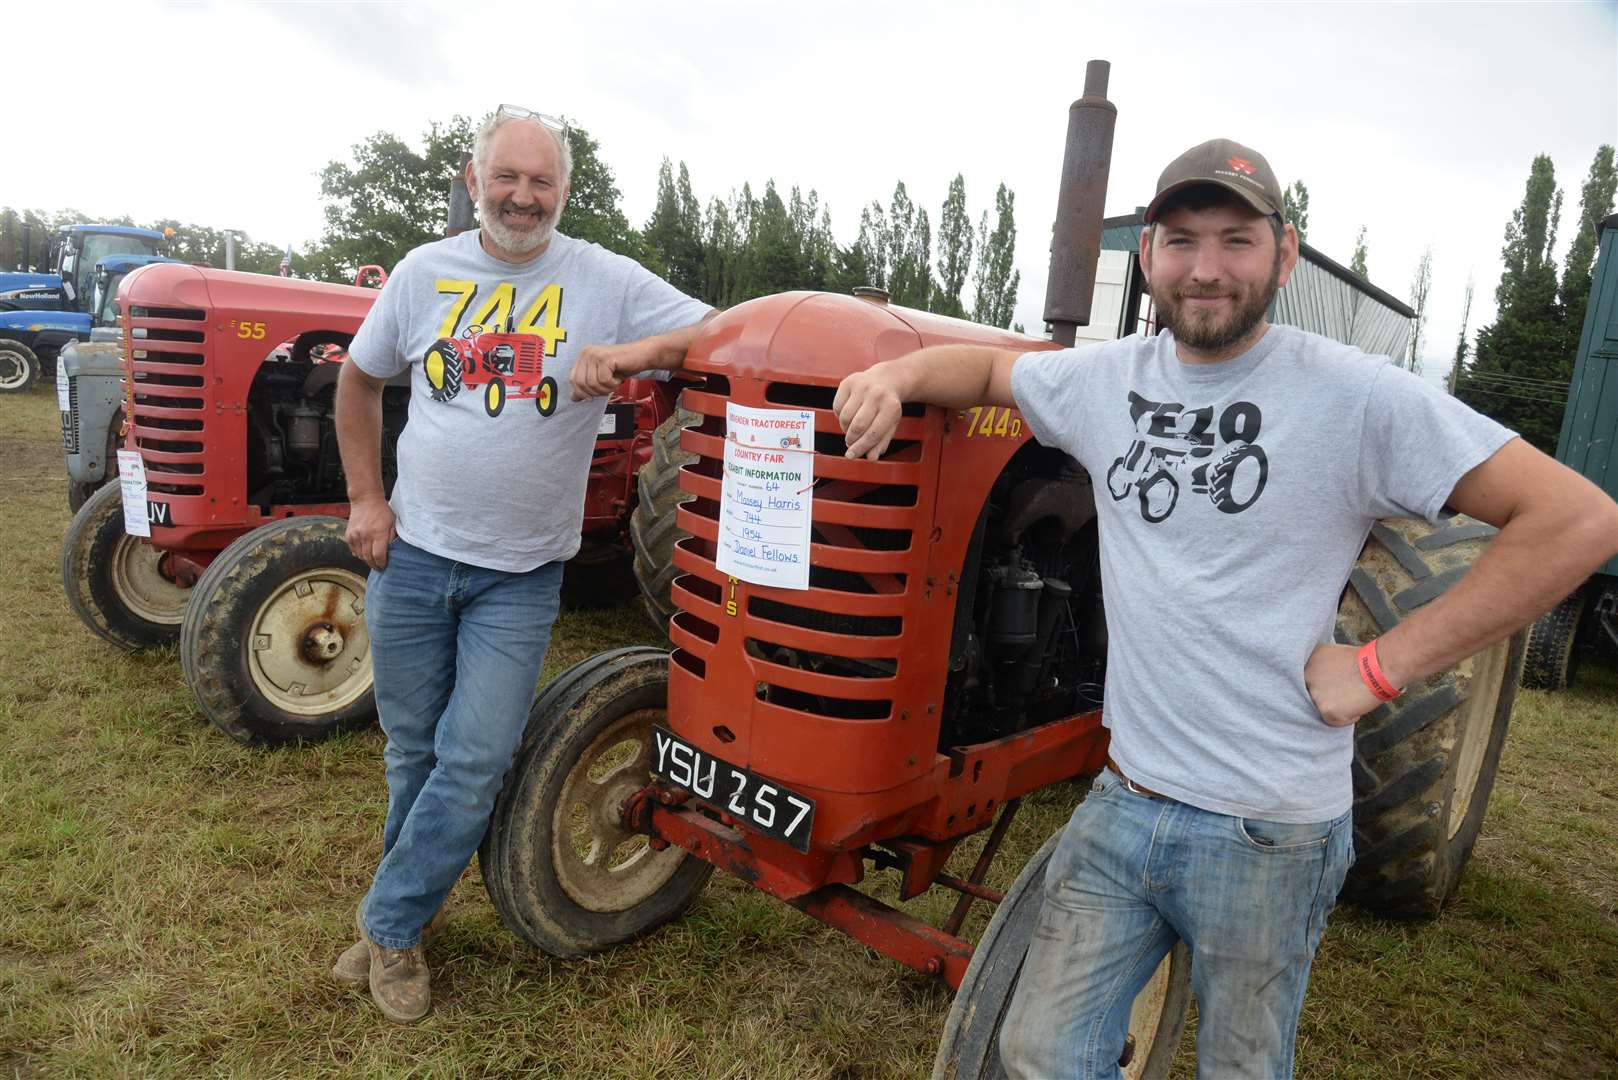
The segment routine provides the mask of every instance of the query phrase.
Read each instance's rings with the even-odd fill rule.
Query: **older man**
[[[366,613],[389,790],[382,859],[356,917],[360,938],[333,968],[339,980],[367,983],[378,1008],[395,1022],[414,1022],[430,1008],[429,976],[421,946],[423,933],[480,842],[496,795],[521,737],[557,610],[563,563],[578,551],[589,462],[608,393],[627,376],[676,369],[710,310],[628,259],[555,231],[569,195],[571,157],[565,125],[533,111],[502,105],[478,133],[465,180],[480,212],[481,229],[418,247],[399,263],[352,344],[337,390],[337,428],[351,505],[347,536],[351,550],[371,567]],[[441,339],[463,336],[471,325],[536,335],[543,341],[545,386],[531,401],[464,391],[443,365]],[[380,465],[380,399],[386,379],[411,369],[410,420],[398,443],[398,478],[390,501],[383,496]]]
[[[1139,251],[1165,333],[1050,354],[947,345],[919,351],[846,378],[834,402],[853,456],[880,456],[894,433],[902,402],[1017,405],[1038,440],[1071,454],[1107,487],[1097,501],[1109,636],[1106,722],[1112,733],[1108,763],[1071,819],[1048,865],[1043,908],[999,1045],[1009,1075],[1023,1078],[1118,1077],[1131,1003],[1177,939],[1192,949],[1199,1077],[1290,1077],[1296,1027],[1312,958],[1352,857],[1350,767],[1354,721],[1404,686],[1450,666],[1528,623],[1618,550],[1618,508],[1591,484],[1462,404],[1381,358],[1265,319],[1299,257],[1296,232],[1281,219],[1282,192],[1263,156],[1224,139],[1191,148],[1162,172]],[[1386,515],[1436,519],[1445,505],[1502,527],[1487,553],[1451,590],[1360,651],[1331,643],[1338,598],[1373,521]],[[1211,498],[1163,500],[1136,473],[1142,432],[1199,448],[1191,483]]]

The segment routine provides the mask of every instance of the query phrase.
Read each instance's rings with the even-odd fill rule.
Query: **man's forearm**
[[[338,381],[336,400],[336,431],[349,501],[355,503],[367,498],[380,498],[384,495],[380,460],[382,417],[382,394],[380,386],[373,387],[354,374],[346,372]]]
[[[1507,523],[1470,571],[1443,595],[1421,608],[1378,640],[1378,659],[1389,680],[1400,687],[1447,668],[1512,633],[1545,612],[1558,599],[1574,589],[1618,550],[1618,527],[1611,512],[1523,515]]]
[[[885,368],[901,401],[920,402],[952,408],[964,408],[979,404],[1010,406],[1015,404],[1009,393],[1009,371],[1018,354],[983,346],[961,345],[940,345],[921,349],[870,369]]]
[[[717,315],[718,311],[711,311],[704,318],[688,326],[643,339],[641,343],[646,350],[647,366],[641,370],[677,370],[681,368],[689,348],[708,321]]]

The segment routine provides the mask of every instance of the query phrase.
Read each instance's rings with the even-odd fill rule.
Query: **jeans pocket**
[[[1275,851],[1320,849],[1327,844],[1334,824],[1332,820],[1300,824],[1279,822],[1255,818],[1238,818],[1236,826],[1242,838],[1249,846],[1260,849]]]
[[[1104,767],[1101,772],[1097,773],[1092,779],[1087,796],[1091,798],[1103,795],[1122,784],[1121,778],[1109,768]]]

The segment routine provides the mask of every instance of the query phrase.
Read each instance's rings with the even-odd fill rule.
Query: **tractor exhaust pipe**
[[[1087,63],[1083,96],[1070,106],[1058,209],[1053,231],[1044,318],[1051,327],[1053,340],[1066,347],[1075,344],[1077,326],[1089,324],[1101,239],[1104,208],[1117,109],[1106,97],[1110,63],[1104,60],[1092,60]]]
[[[450,183],[446,237],[451,237],[475,227],[473,205],[465,180],[465,170],[472,157],[468,154],[463,154],[460,167]]]

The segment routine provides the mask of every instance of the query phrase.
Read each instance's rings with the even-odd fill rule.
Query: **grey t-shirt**
[[[1104,714],[1115,759],[1133,780],[1173,798],[1218,813],[1300,823],[1333,819],[1350,808],[1353,728],[1325,725],[1304,686],[1304,665],[1317,644],[1331,641],[1340,594],[1373,522],[1380,517],[1420,517],[1435,523],[1457,480],[1513,438],[1513,433],[1386,360],[1293,327],[1274,325],[1248,353],[1215,365],[1181,363],[1170,333],[1019,357],[1010,380],[1014,397],[1036,439],[1076,457],[1095,481],[1109,647]]]
[[[709,310],[630,259],[557,232],[543,255],[523,264],[502,263],[483,251],[476,230],[417,247],[398,264],[350,346],[350,358],[368,373],[383,379],[412,368],[409,420],[397,446],[399,474],[390,498],[401,538],[444,558],[515,573],[572,557],[579,549],[585,490],[594,443],[608,398],[571,402],[568,375],[579,350],[588,345],[623,343],[697,323]],[[533,397],[508,396],[491,415],[486,385],[467,385],[448,398],[429,383],[423,360],[437,339],[459,337],[473,324],[503,330],[509,315],[518,330],[545,338],[544,383]]]

